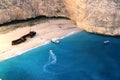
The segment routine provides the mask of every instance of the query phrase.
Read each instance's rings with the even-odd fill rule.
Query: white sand
[[[33,48],[37,46],[39,46],[43,44],[48,41],[49,41],[53,38],[60,37],[62,37],[68,34],[68,33],[76,31],[76,32],[81,30],[77,28],[74,22],[73,22],[69,20],[60,19],[58,20],[50,20],[44,23],[39,24],[32,26],[31,25],[31,30],[34,31],[36,31],[37,35],[36,33],[36,36],[33,38],[26,39],[28,40],[23,43],[13,46],[11,45],[11,41],[19,38],[25,34],[29,33],[30,29],[30,26],[25,27],[23,28],[19,28],[6,34],[1,34],[0,37],[0,61],[16,56],[21,54],[25,51],[29,49]]]

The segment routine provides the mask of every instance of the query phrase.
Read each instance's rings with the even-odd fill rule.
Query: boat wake
[[[44,72],[51,73],[52,73],[48,68],[52,65],[56,63],[57,62],[57,58],[55,54],[54,54],[52,50],[49,50],[49,57],[48,61],[43,67]]]

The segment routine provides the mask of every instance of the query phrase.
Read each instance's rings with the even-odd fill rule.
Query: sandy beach
[[[28,51],[28,50],[36,47],[46,43],[47,42],[51,41],[52,38],[59,38],[64,36],[72,32],[76,32],[81,31],[81,30],[77,28],[75,23],[73,21],[64,19],[58,19],[56,20],[49,20],[43,23],[37,24],[33,26],[28,26],[20,28],[18,28],[5,34],[0,34],[0,61],[13,57],[17,56],[18,55],[22,54],[26,51]],[[19,38],[25,34],[29,33],[30,29],[32,31],[36,31],[36,36],[33,38],[28,38],[27,41],[24,42],[20,44],[12,46],[11,43],[11,41],[15,40]]]

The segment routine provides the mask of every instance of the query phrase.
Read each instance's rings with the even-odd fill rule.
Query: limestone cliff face
[[[60,16],[67,17],[65,16],[69,15],[67,10],[66,9],[64,4],[60,2],[62,1],[60,0],[0,0],[0,24],[2,24],[6,22],[9,22],[13,20],[20,20],[29,18],[33,18],[37,16],[44,15],[49,17],[54,16]]]
[[[61,16],[70,18],[76,22],[79,28],[81,28],[87,31],[97,33],[111,35],[120,35],[120,0],[0,0],[0,24],[14,20],[24,19],[31,18],[42,15],[49,16],[49,17],[54,16]]]
[[[71,14],[71,19],[74,19],[77,23],[78,27],[79,27],[85,30],[90,32],[102,34],[113,35],[120,35],[120,0],[75,0],[77,1],[71,0],[64,0],[67,8],[71,13],[70,16]]]

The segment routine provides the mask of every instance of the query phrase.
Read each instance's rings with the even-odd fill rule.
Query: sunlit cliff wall
[[[65,5],[60,1],[62,0],[0,0],[0,24],[2,24],[6,22],[9,22],[13,20],[20,20],[29,18],[33,18],[37,16],[43,15],[51,17],[52,16],[62,16],[66,17],[67,14],[68,16],[68,12],[66,10]]]
[[[120,35],[120,0],[74,0],[76,1],[72,0],[64,0],[65,5],[66,3],[66,8],[67,8],[70,13],[71,11],[71,19],[75,20],[78,26],[79,27],[85,30],[90,32],[103,34],[112,35]]]
[[[78,27],[85,30],[89,32],[97,33],[111,35],[120,35],[120,0],[0,0],[0,24],[2,24],[6,22],[9,22],[13,20],[17,20],[31,18],[38,16],[43,15],[50,17],[54,16],[58,17],[57,16],[67,17],[76,22]]]

